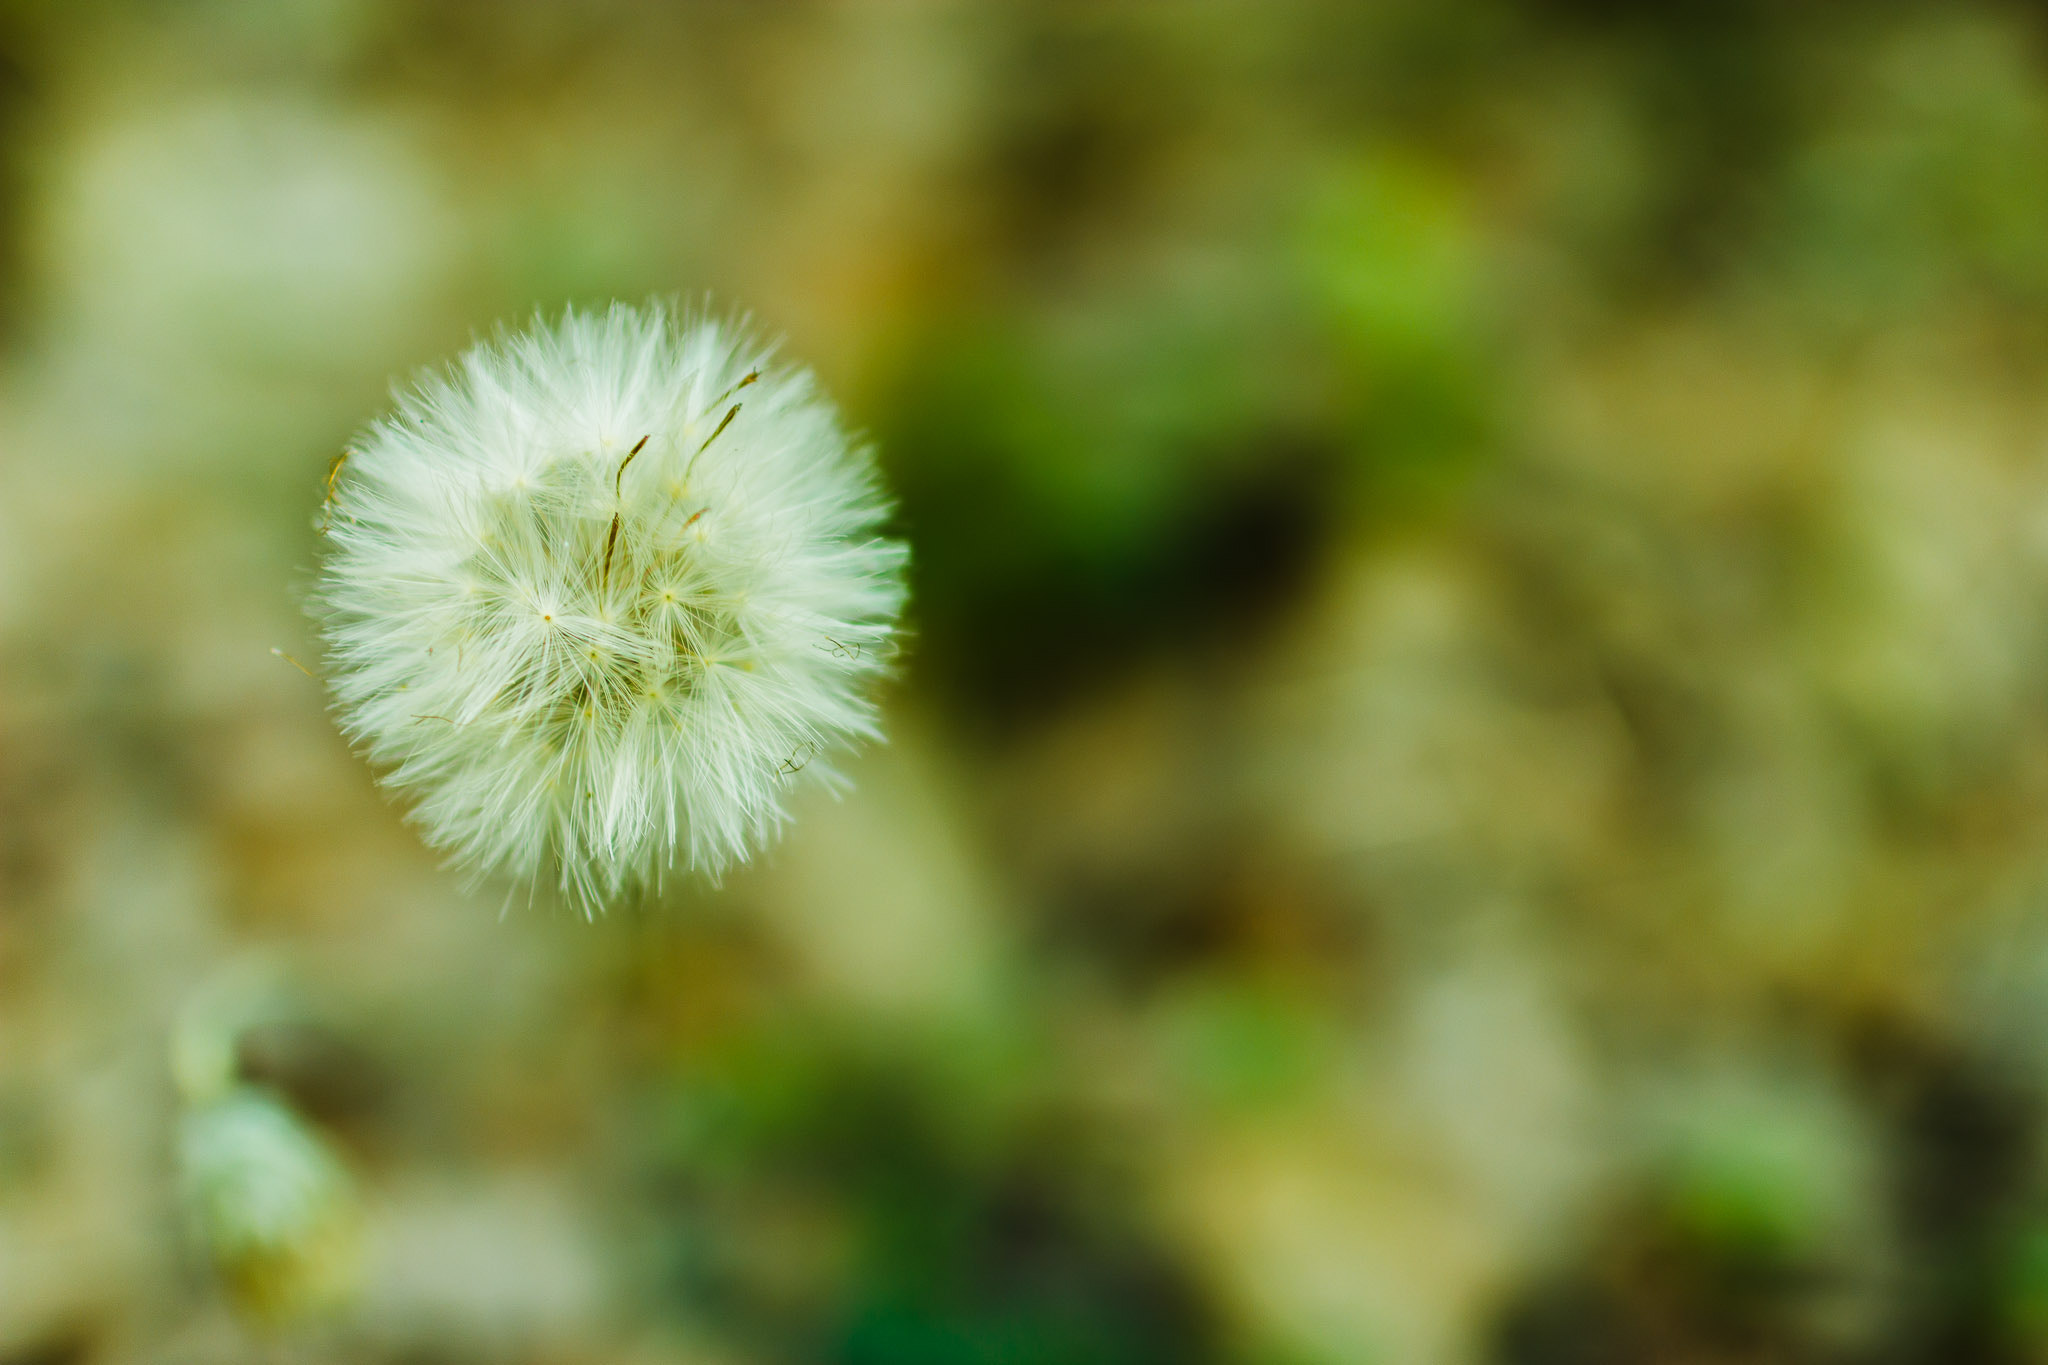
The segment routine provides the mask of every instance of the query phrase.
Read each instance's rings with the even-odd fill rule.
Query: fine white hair
[[[330,545],[316,596],[342,728],[406,795],[425,839],[474,870],[557,887],[587,913],[681,865],[715,874],[759,849],[785,819],[785,796],[798,774],[829,777],[832,752],[877,734],[870,689],[884,666],[904,591],[905,545],[879,534],[889,509],[869,449],[851,438],[807,371],[784,364],[741,326],[617,303],[602,313],[575,311],[472,347],[447,370],[420,378],[335,466],[321,517]]]

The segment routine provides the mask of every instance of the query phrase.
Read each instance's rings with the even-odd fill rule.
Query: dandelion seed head
[[[888,509],[868,450],[851,440],[809,376],[730,323],[617,304],[602,313],[574,312],[470,349],[446,371],[420,380],[338,465],[321,519],[330,544],[317,597],[343,729],[411,800],[424,837],[472,869],[555,886],[587,912],[680,866],[716,874],[760,848],[781,825],[792,781],[833,775],[827,762],[791,762],[877,735],[871,697],[903,599],[904,546],[878,533]]]
[[[352,1182],[337,1157],[286,1105],[259,1089],[240,1087],[182,1116],[178,1147],[182,1194],[194,1236],[209,1255],[237,1303],[263,1318],[289,1318],[342,1300],[353,1285],[357,1266],[359,1213]]]

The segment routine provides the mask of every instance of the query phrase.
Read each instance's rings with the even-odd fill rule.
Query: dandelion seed
[[[728,324],[617,304],[602,314],[575,313],[475,348],[404,395],[335,470],[326,527],[330,545],[318,597],[343,729],[409,798],[424,837],[473,869],[556,886],[587,912],[680,866],[716,873],[756,851],[782,824],[795,751],[822,752],[877,735],[870,693],[903,599],[904,546],[878,534],[888,508],[868,450],[851,440],[806,371],[773,363],[767,348]]]
[[[270,653],[290,664],[308,677],[317,680],[317,676],[301,662],[290,654],[276,647],[271,647]]]

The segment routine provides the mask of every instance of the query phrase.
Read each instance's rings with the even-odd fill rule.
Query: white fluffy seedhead
[[[824,773],[832,750],[877,732],[868,690],[882,668],[904,592],[905,546],[877,534],[888,507],[868,450],[850,440],[807,372],[774,363],[770,350],[731,325],[617,304],[601,315],[576,312],[469,350],[446,372],[421,379],[334,469],[322,520],[331,543],[318,594],[343,728],[411,799],[425,838],[473,868],[556,885],[587,912],[679,865],[716,872],[745,858],[777,829],[795,775]]]
[[[192,1231],[239,1304],[263,1317],[284,1318],[335,1304],[351,1289],[358,1263],[360,1212],[350,1174],[327,1144],[279,1098],[243,1085],[185,1113],[180,1123],[178,1153],[182,1190]]]

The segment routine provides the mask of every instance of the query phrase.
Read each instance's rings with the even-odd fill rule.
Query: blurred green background
[[[1569,1365],[2048,1361],[2048,4],[1954,0],[838,0],[0,0],[0,1365],[281,1362],[387,1365]],[[916,556],[913,616],[883,746],[854,760],[851,796],[808,795],[785,842],[742,874],[586,925],[441,872],[332,729],[319,686],[271,652],[318,657],[303,611],[327,464],[402,376],[537,308],[705,292],[786,339],[880,446]]]

